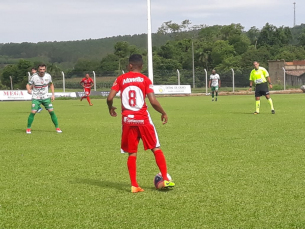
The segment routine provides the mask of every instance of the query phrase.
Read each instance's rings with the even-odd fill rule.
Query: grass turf
[[[35,116],[31,135],[25,135],[26,124],[31,102],[1,102],[0,169],[0,228],[191,228],[305,228],[304,137],[305,133],[304,122],[303,94],[290,94],[288,95],[272,95],[276,111],[275,115],[271,114],[269,104],[262,98],[260,115],[253,115],[255,104],[253,96],[220,96],[218,102],[211,102],[211,97],[168,97],[159,99],[169,116],[169,123],[163,126],[158,113],[150,109],[168,164],[168,169],[176,184],[175,190],[167,192],[156,191],[153,186],[153,176],[159,172],[151,152],[145,152],[140,143],[138,161],[138,181],[145,192],[135,194],[131,193],[125,155],[120,155],[120,135],[121,131],[120,118],[110,118],[107,109],[105,99],[93,100],[94,106],[90,107],[86,101],[68,100],[58,100],[53,103],[63,134],[56,133],[50,118],[45,110]],[[115,105],[119,108],[119,100],[115,99]]]

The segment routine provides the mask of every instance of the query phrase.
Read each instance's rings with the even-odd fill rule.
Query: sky
[[[34,43],[48,41],[68,41],[73,40],[96,39],[121,35],[130,35],[147,33],[147,0],[44,0],[0,0],[0,43],[13,43],[30,42]],[[253,25],[261,29],[267,22],[278,27],[281,26],[287,26],[292,27],[294,23],[294,7],[293,3],[296,2],[296,25],[305,24],[305,15],[302,9],[305,9],[305,0],[194,0],[151,0],[152,33],[155,33],[163,22],[171,21],[180,24],[183,20],[187,19],[191,21],[193,26],[203,24],[208,26],[217,25],[227,25],[233,23],[239,23],[248,31]]]

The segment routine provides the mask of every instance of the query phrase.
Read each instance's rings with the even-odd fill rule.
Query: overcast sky
[[[147,33],[147,0],[0,0],[0,43],[7,43],[11,42],[18,43],[24,42],[61,41],[90,39],[95,39],[115,36],[120,35],[129,35]],[[163,22],[170,21],[180,24],[183,20],[188,19],[195,25],[203,24],[210,25],[225,25],[233,23],[240,23],[247,30],[254,26],[262,28],[267,22],[276,26],[287,26],[292,27],[294,20],[293,2],[296,2],[296,24],[299,25],[305,22],[305,0],[203,0],[151,0],[152,32],[156,32]]]

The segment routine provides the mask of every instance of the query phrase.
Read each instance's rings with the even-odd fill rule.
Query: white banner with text
[[[6,100],[10,101],[15,100],[30,100],[32,99],[32,95],[28,94],[27,90],[1,90],[0,93],[0,99],[1,101]]]
[[[191,86],[189,85],[154,85],[153,87],[155,95],[156,94],[191,94]]]
[[[27,90],[0,90],[0,101],[12,101],[16,100],[17,101],[32,100],[32,95],[28,94]],[[72,97],[76,98],[76,93],[74,92],[55,92],[55,96],[56,98],[61,97]],[[51,93],[48,93],[49,97],[51,97]]]

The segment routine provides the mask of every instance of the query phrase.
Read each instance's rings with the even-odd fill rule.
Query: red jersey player
[[[116,107],[113,107],[113,99],[118,92],[121,91],[122,123],[123,128],[122,128],[121,151],[129,154],[127,165],[131,182],[131,192],[135,193],[144,191],[138,184],[136,178],[136,163],[138,144],[141,137],[145,150],[150,149],[154,154],[156,162],[159,168],[164,180],[163,186],[166,188],[176,186],[173,182],[168,179],[167,174],[167,164],[163,153],[161,149],[157,133],[148,111],[145,101],[146,96],[147,96],[153,108],[160,113],[163,124],[167,123],[168,118],[167,115],[154,95],[153,86],[151,80],[146,76],[140,73],[142,69],[143,63],[142,56],[138,54],[133,54],[129,59],[129,72],[118,77],[114,83],[107,99],[110,116],[116,117],[117,113],[115,111]]]
[[[86,74],[84,78],[82,79],[80,83],[84,89],[84,91],[85,95],[80,99],[81,101],[85,98],[87,98],[87,100],[90,106],[92,106],[93,105],[90,100],[90,96],[91,88],[92,87],[94,83],[92,79],[93,78],[90,78],[89,74]]]

